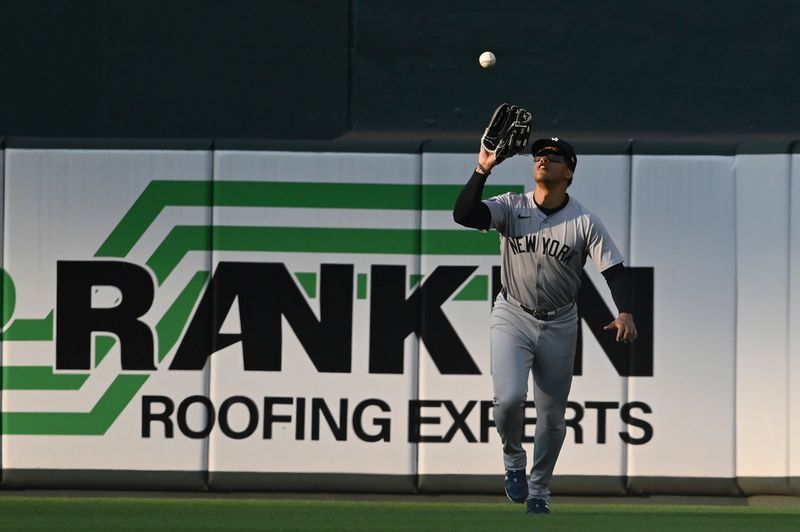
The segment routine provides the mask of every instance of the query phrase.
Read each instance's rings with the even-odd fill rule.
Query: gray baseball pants
[[[504,465],[506,469],[527,469],[527,456],[522,444],[524,428],[524,406],[527,396],[529,376],[533,373],[533,391],[536,416],[533,463],[529,479],[529,498],[549,499],[553,471],[566,434],[565,413],[571,383],[578,326],[577,309],[574,304],[560,310],[556,317],[548,321],[538,320],[500,294],[495,303],[490,324],[491,350],[491,364],[494,392],[494,420],[503,445]]]

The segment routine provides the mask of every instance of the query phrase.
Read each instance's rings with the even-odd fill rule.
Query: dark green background
[[[715,0],[665,2],[507,0],[503,2],[396,0],[188,1],[0,0],[0,136],[65,137],[266,139],[471,138],[481,130],[496,105],[506,100],[531,109],[537,133],[598,141],[698,138],[731,141],[797,138],[800,133],[800,1],[772,0],[750,3]],[[485,71],[477,65],[478,54],[491,49],[498,57],[497,67]]]

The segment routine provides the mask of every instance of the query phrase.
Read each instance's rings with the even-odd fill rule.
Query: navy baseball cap
[[[577,159],[575,151],[572,145],[566,141],[557,137],[551,138],[542,138],[533,142],[531,146],[531,153],[534,155],[545,148],[555,148],[557,153],[565,156],[568,168],[574,172],[577,164]]]

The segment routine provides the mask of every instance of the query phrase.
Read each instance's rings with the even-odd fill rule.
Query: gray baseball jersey
[[[535,205],[532,192],[524,195],[507,193],[484,201],[491,213],[491,227],[499,231],[502,260],[502,282],[508,293],[497,298],[492,313],[491,330],[492,374],[494,389],[494,420],[502,442],[505,469],[512,471],[524,469],[528,461],[523,442],[525,419],[524,407],[528,389],[528,377],[533,374],[533,391],[536,413],[534,461],[528,481],[528,497],[549,500],[552,474],[566,434],[565,413],[571,381],[578,326],[577,310],[574,306],[586,257],[590,256],[598,270],[602,271],[623,262],[623,258],[599,219],[571,197],[562,209],[549,216]],[[539,321],[523,310],[520,303],[535,310],[544,311],[562,310],[553,320]]]
[[[484,200],[492,214],[491,226],[501,234],[500,243],[502,258],[502,282],[511,296],[530,308],[538,310],[554,310],[575,301],[580,287],[581,274],[587,256],[591,257],[599,273],[625,260],[600,220],[571,196],[565,208],[549,216],[535,205],[532,192],[522,195],[511,192]]]

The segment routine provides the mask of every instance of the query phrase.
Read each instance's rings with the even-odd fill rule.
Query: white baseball
[[[484,68],[489,68],[495,65],[496,61],[495,55],[490,51],[485,51],[480,55],[479,60],[480,65]]]

